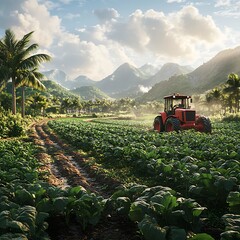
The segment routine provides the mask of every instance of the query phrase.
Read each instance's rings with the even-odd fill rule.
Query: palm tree
[[[224,89],[225,94],[226,93],[229,93],[230,97],[234,100],[235,104],[235,108],[238,113],[240,109],[239,109],[240,91],[240,80],[238,75],[233,73],[232,73],[228,75],[227,85]]]
[[[45,112],[45,110],[49,104],[50,103],[48,98],[45,96],[40,94],[40,93],[36,93],[30,97],[27,101],[31,110],[31,111],[35,116],[40,114],[44,116]]]
[[[7,82],[10,77],[9,78],[9,74],[7,66],[4,65],[4,59],[8,58],[7,57],[6,51],[3,50],[5,49],[0,48],[0,91],[4,88]]]
[[[220,105],[221,107],[222,101],[222,96],[223,98],[222,91],[218,88],[214,88],[210,93],[212,96],[213,100],[213,104],[218,105]]]
[[[45,76],[36,70],[36,68],[30,71],[29,70],[23,71],[21,73],[16,80],[16,87],[20,87],[21,85],[21,95],[22,99],[21,102],[22,114],[21,112],[23,119],[25,116],[25,87],[31,87],[40,90],[44,90],[46,89],[44,85],[41,83],[40,79],[41,79]]]
[[[69,98],[64,98],[62,101],[61,106],[61,110],[62,108],[63,113],[68,113],[68,110],[71,108],[72,104],[72,99],[68,97]]]
[[[80,98],[74,98],[73,100],[72,98],[71,106],[74,111],[79,113],[82,107],[80,100]]]
[[[2,63],[1,64],[3,70],[3,68],[7,69],[7,73],[5,74],[4,79],[7,77],[12,80],[12,113],[16,115],[16,86],[22,85],[18,82],[21,81],[26,82],[26,77],[31,79],[30,72],[36,72],[36,70],[43,61],[50,61],[50,56],[46,54],[39,54],[31,55],[31,52],[36,50],[39,47],[37,43],[29,45],[31,37],[33,32],[27,33],[29,34],[24,35],[22,39],[18,41],[16,38],[14,33],[9,29],[5,31],[5,36],[0,42],[0,53],[1,51],[0,57],[4,56],[4,58],[1,58]],[[34,73],[36,80],[39,75]],[[2,74],[2,69],[0,73]],[[25,73],[28,72],[28,74]]]

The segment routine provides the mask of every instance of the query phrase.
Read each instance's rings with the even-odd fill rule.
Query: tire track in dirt
[[[99,172],[98,168],[87,164],[87,159],[83,158],[80,154],[73,150],[69,145],[65,143],[55,134],[50,131],[47,126],[46,122],[43,121],[34,125],[33,132],[34,132],[31,137],[33,140],[34,144],[38,145],[41,150],[37,157],[44,163],[43,171],[46,170],[49,172],[49,182],[62,188],[68,187],[79,186],[79,185],[90,191],[98,194],[106,198],[110,196],[117,186],[119,186],[121,183],[116,180],[110,178]]]
[[[85,189],[98,194],[106,198],[110,197],[112,194],[121,183],[114,179],[108,177],[101,172],[97,166],[88,164],[88,159],[83,157],[55,134],[49,130],[46,121],[43,121],[32,126],[32,134],[29,135],[34,144],[37,145],[40,150],[37,157],[43,164],[41,171],[46,171],[50,174],[46,180],[53,185],[63,188],[67,187],[71,187],[79,185],[84,187]],[[128,219],[123,218],[117,214],[115,214],[110,217],[108,216],[103,217],[101,221],[97,226],[89,228],[90,229],[86,232],[81,231],[81,227],[74,220],[70,225],[66,226],[64,219],[54,219],[49,221],[49,233],[52,240],[77,240],[81,239],[90,240],[103,240],[107,239],[112,240],[117,240],[121,239],[128,240],[142,240],[142,237],[137,234],[137,228],[135,224]]]

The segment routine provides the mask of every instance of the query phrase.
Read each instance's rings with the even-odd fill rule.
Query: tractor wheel
[[[158,117],[155,117],[153,125],[154,129],[155,130],[160,133],[161,132],[165,131],[164,130],[162,119],[162,117],[160,116],[156,116]]]
[[[202,116],[198,118],[196,122],[197,128],[198,131],[207,133],[211,133],[212,129],[211,123],[209,119],[210,118],[207,118],[203,116]]]
[[[169,132],[174,131],[179,132],[180,130],[180,123],[179,119],[175,118],[170,118],[168,119],[167,119],[165,127],[166,132]]]

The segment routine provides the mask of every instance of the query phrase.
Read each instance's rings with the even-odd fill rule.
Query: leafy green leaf
[[[138,226],[141,232],[146,240],[166,240],[166,230],[162,228],[159,226],[158,225],[155,219],[150,217],[151,216],[145,215],[142,221],[138,223]]]
[[[28,232],[30,230],[28,226],[25,224],[24,224],[21,222],[13,220],[14,221],[10,221],[9,220],[8,225],[9,228],[15,230],[13,231],[24,232]]]
[[[144,218],[145,214],[148,214],[149,212],[149,204],[143,201],[137,201],[133,203],[132,203],[130,208],[129,215],[130,219],[133,221],[140,221]]]
[[[10,222],[11,220],[10,215],[10,211],[4,210],[6,211],[2,211],[0,214],[0,230],[1,228],[3,229],[7,228],[9,220]]]
[[[198,208],[193,208],[192,213],[194,217],[196,217],[200,216],[200,214],[207,208],[203,207],[196,207]]]
[[[118,213],[127,215],[129,212],[131,204],[131,200],[127,197],[118,197],[116,200],[117,207],[117,211]]]
[[[201,234],[196,234],[196,235],[188,239],[191,240],[214,240],[214,238],[213,238],[209,235],[205,233],[199,233]]]
[[[55,213],[64,212],[66,207],[68,203],[68,197],[60,197],[53,199],[53,211],[57,212]]]
[[[221,240],[240,240],[240,233],[238,231],[234,231],[231,230],[227,231],[226,231],[221,234]]]
[[[229,205],[230,211],[237,214],[240,214],[240,192],[230,192],[227,198],[227,201]]]
[[[169,192],[168,192],[161,191],[157,193],[157,194],[152,197],[151,197],[150,201],[154,203],[157,203],[156,206],[160,206],[156,208],[161,211],[161,213],[172,210],[174,207],[178,206],[177,200],[178,199],[174,196]]]
[[[16,191],[15,194],[15,201],[23,205],[25,204],[26,205],[33,205],[35,200],[34,196],[29,192],[25,189],[20,189]]]
[[[68,192],[68,196],[76,196],[74,197],[79,198],[84,194],[82,193],[86,193],[85,187],[84,189],[82,186],[77,186],[75,187],[70,188]]]
[[[186,231],[184,229],[176,227],[169,227],[167,231],[168,240],[186,240],[187,236]]]
[[[48,212],[52,211],[52,203],[49,198],[44,198],[40,201],[39,201],[36,207],[38,211],[43,212]]]
[[[3,240],[28,240],[28,237],[27,239],[26,235],[18,233],[8,233],[0,235],[0,239]]]

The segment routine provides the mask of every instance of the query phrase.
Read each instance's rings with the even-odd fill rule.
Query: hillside
[[[97,87],[93,86],[82,86],[82,87],[71,90],[70,92],[79,96],[84,100],[103,99],[109,99],[110,97],[99,89]]]
[[[47,97],[51,97],[53,96],[58,98],[77,97],[77,95],[76,95],[58,84],[56,82],[48,80],[47,80],[42,81],[42,82],[46,88],[46,91],[41,91],[29,88],[26,88],[25,91],[26,97],[27,97],[36,93],[41,93],[41,95],[43,95]],[[11,93],[11,83],[8,83],[7,86],[7,92],[10,93]],[[19,96],[21,95],[20,90],[20,88],[18,88],[17,91],[17,96]]]
[[[53,96],[61,98],[72,97],[76,97],[76,95],[72,93],[67,89],[56,83],[53,81],[47,80],[42,82],[45,86],[47,90],[45,93],[49,94]]]
[[[225,83],[229,74],[233,72],[239,74],[240,74],[240,69],[239,65],[240,59],[240,46],[234,49],[230,49],[222,51],[210,60],[202,65],[192,72],[185,75],[174,76],[169,79],[156,84],[151,90],[142,96],[137,99],[142,102],[146,101],[161,100],[166,95],[178,92],[191,95],[196,94],[202,93],[215,87],[220,84]]]
[[[240,72],[240,68],[239,64],[240,60],[240,46],[233,49],[230,49],[219,52],[216,56],[206,63],[205,63],[201,66],[191,73],[189,74],[189,78],[196,88],[195,91],[200,92],[202,92],[210,89],[213,88],[218,85],[223,83],[227,80],[227,76],[231,73],[235,73],[239,74]]]

